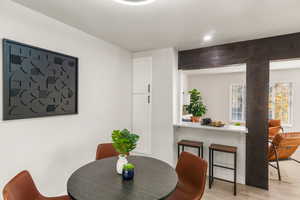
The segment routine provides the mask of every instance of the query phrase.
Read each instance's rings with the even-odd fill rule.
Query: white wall
[[[233,84],[241,84],[246,83],[246,74],[243,72],[238,72],[234,73],[207,74],[187,75],[187,84],[184,84],[185,95],[187,91],[194,88],[198,89],[201,93],[203,97],[204,103],[208,106],[208,111],[205,116],[209,117],[215,120],[222,120],[229,124],[230,118],[230,86]],[[284,129],[287,131],[300,131],[300,78],[299,80],[300,72],[300,66],[297,70],[297,68],[284,70],[270,70],[270,82],[293,82],[293,114],[292,112],[293,120],[292,127]]]
[[[230,86],[233,84],[239,84],[246,83],[246,72],[240,72],[242,73],[236,72],[238,73],[231,73],[211,74],[189,75],[187,79],[187,89],[184,93],[188,95],[187,91],[188,91],[194,88],[198,89],[200,91],[203,98],[203,101],[207,106],[208,111],[204,117],[209,117],[215,120],[220,120],[229,123],[230,119]]]
[[[111,44],[88,35],[78,30],[33,11],[7,0],[0,0],[0,39],[5,38],[79,57],[79,115],[7,121],[0,122],[0,156],[1,160],[0,175],[0,189],[12,177],[22,170],[27,169],[31,172],[41,192],[50,196],[66,193],[66,181],[73,171],[94,159],[97,144],[106,141],[110,140],[110,134],[113,129],[130,128],[131,104],[131,53]],[[0,104],[2,104],[2,92],[0,90]],[[2,53],[0,53],[0,62],[2,62]],[[0,81],[0,89],[2,90],[2,80]],[[0,70],[0,77],[2,77],[2,70]],[[0,52],[3,52],[1,44]]]
[[[280,70],[271,70],[270,73],[270,82],[292,82],[293,84],[293,96],[292,115],[292,127],[284,127],[285,131],[291,131],[300,132],[300,78],[299,80],[300,74],[300,65],[298,69]]]
[[[153,61],[152,76],[152,125],[151,127],[152,131],[151,135],[152,139],[151,150],[152,156],[165,161],[174,166],[174,145],[173,118],[175,110],[174,105],[177,101],[173,99],[175,90],[178,90],[174,86],[176,82],[177,62],[177,52],[172,48],[167,48],[165,49],[156,50],[144,52],[139,52],[134,54],[134,58],[149,56],[151,56]]]

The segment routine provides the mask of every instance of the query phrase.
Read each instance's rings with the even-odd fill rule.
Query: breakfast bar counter
[[[243,126],[226,125],[223,127],[216,127],[201,125],[200,123],[184,122],[173,125],[174,129],[174,152],[177,152],[177,142],[181,140],[190,140],[199,141],[203,142],[204,150],[204,159],[208,161],[209,157],[209,152],[208,148],[212,143],[217,144],[233,146],[237,147],[237,182],[245,185],[245,173],[246,151],[246,136],[248,132],[247,128]],[[232,162],[233,158],[232,155],[225,154],[221,152],[217,152],[215,156],[215,163],[227,166],[232,168],[233,164]],[[232,171],[216,168],[215,171],[215,175],[220,178],[232,180]],[[187,151],[194,152],[197,156],[197,152],[193,149],[188,147],[184,149]]]
[[[246,127],[242,126],[225,125],[224,127],[216,127],[204,125],[202,125],[199,123],[186,122],[182,122],[182,123],[175,124],[174,127],[176,127],[181,128],[179,127],[186,128],[196,128],[200,129],[216,131],[220,133],[221,132],[229,132],[245,134],[249,132],[248,131]]]

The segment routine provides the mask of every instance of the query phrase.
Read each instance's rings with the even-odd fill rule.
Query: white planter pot
[[[126,154],[125,156],[123,155],[119,155],[119,158],[116,165],[116,169],[118,174],[122,174],[123,166],[128,163],[128,162],[126,158]]]

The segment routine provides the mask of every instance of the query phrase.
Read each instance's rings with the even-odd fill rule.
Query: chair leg
[[[200,147],[198,147],[198,157],[202,156],[200,154]]]
[[[276,148],[274,148],[275,150],[275,154],[277,167],[276,167],[278,174],[279,181],[281,181],[281,176],[279,164],[278,156]]]
[[[277,163],[277,169],[278,173],[279,181],[281,181],[281,176],[278,160]]]
[[[236,184],[237,180],[236,182],[237,176],[237,155],[238,154],[234,153],[234,196],[236,196]]]
[[[204,158],[203,155],[204,157],[203,152],[203,145],[201,148],[201,157]]]
[[[300,161],[296,160],[297,159],[290,158],[290,160],[292,160],[300,164]]]
[[[212,169],[211,162],[211,149],[209,149],[209,189],[211,189],[211,167]]]
[[[212,160],[211,163],[212,169],[211,173],[212,175],[211,180],[211,184],[213,184],[214,180],[214,150],[212,150],[212,155],[211,156]]]
[[[178,143],[178,159],[180,156],[180,145]]]

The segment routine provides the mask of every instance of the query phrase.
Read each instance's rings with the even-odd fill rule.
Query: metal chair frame
[[[294,145],[294,146],[291,145],[283,147],[275,147],[277,146],[272,143],[274,142],[269,141],[269,142],[274,150],[275,154],[275,160],[273,160],[269,161],[269,165],[277,170],[279,181],[281,181],[281,175],[279,163],[281,161],[294,161],[300,164],[300,161],[297,160],[290,157],[290,158],[285,159],[281,159],[277,158],[279,157],[277,149],[281,148],[285,148],[298,147]],[[276,166],[272,164],[272,162],[276,162]]]

